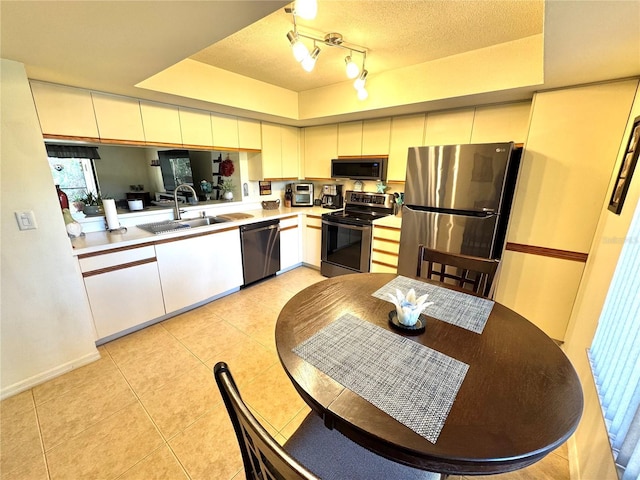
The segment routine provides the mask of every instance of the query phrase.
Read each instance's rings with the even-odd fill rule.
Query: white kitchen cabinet
[[[471,138],[471,143],[480,143],[505,142],[512,141],[516,143],[525,143],[527,136],[531,106],[531,102],[523,102],[514,104],[496,105],[476,108]]]
[[[261,139],[261,121],[238,118],[238,142],[239,148],[247,150],[255,150],[260,151],[262,142]]]
[[[184,239],[157,243],[156,252],[163,291],[166,312],[170,313],[201,302],[242,285],[243,279],[240,236],[238,227],[230,228],[192,236]]]
[[[99,134],[101,141],[118,140],[123,140],[141,142],[145,142],[145,138],[139,101],[135,99],[96,92],[91,92]]]
[[[471,135],[474,118],[474,109],[463,109],[459,110],[427,114],[425,132],[424,145],[439,145],[462,144],[469,144],[471,140]]]
[[[221,114],[217,114],[211,113],[211,124],[214,146],[222,148],[231,148],[235,149],[239,148],[238,125],[238,117]]]
[[[338,156],[358,156],[362,154],[363,121],[355,121],[355,122],[338,123],[338,129],[337,152]]]
[[[249,164],[249,178],[252,180],[296,180],[299,176],[299,143],[298,130],[294,127],[289,127],[262,122],[262,147],[261,158],[257,159]]]
[[[296,127],[284,126],[280,126],[282,150],[282,174],[281,178],[284,180],[297,180],[300,176],[300,129]]]
[[[379,119],[366,120],[363,122],[362,133],[362,155],[388,155],[390,150],[390,138],[391,118],[383,118]]]
[[[293,215],[288,217],[282,217],[280,220],[280,260],[281,266],[280,271],[286,270],[301,264],[301,245],[302,241],[301,236],[300,219],[299,215]]]
[[[162,290],[155,253],[154,246],[145,246],[82,256],[78,257],[96,329],[98,340],[132,329],[146,322],[165,315]]]
[[[308,127],[304,128],[304,174],[306,179],[329,180],[331,173],[331,159],[337,157],[337,142],[338,128],[337,124],[332,124],[320,126]]]
[[[321,254],[321,216],[313,215],[305,215],[304,238],[304,263],[315,267],[320,268]]]
[[[179,110],[180,123],[182,135],[182,143],[186,146],[194,146],[213,147],[213,138],[211,124],[211,116],[209,112],[198,110],[188,109],[180,107]]]
[[[31,88],[41,128],[43,134],[48,135],[70,136],[97,139],[99,135],[90,91],[86,90],[41,82],[31,81]]]
[[[179,111],[178,107],[163,104],[141,101],[140,106],[141,110],[146,142],[153,143],[183,145],[182,136],[181,132]]]
[[[373,225],[372,243],[371,264],[370,271],[376,273],[397,273],[398,255],[399,257],[400,228],[385,226]]]
[[[419,114],[417,115],[394,117],[391,122],[390,144],[387,177],[388,181],[404,182],[406,178],[406,167],[409,147],[423,146],[425,123],[425,114]]]

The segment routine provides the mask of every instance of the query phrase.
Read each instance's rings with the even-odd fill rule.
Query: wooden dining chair
[[[261,426],[243,401],[227,364],[219,361],[214,368],[214,376],[235,431],[240,448],[247,480],[320,480],[340,480],[411,479],[434,480],[441,479],[439,474],[413,468],[392,461],[371,452],[353,442],[335,430],[330,430],[314,412],[310,413],[283,447]]]
[[[445,252],[430,249],[421,244],[419,248],[417,273],[418,277],[434,280],[447,284],[452,284],[466,290],[470,290],[485,297],[489,296],[491,287],[499,264],[498,260]]]

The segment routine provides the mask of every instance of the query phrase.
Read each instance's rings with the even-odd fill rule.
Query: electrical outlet
[[[26,230],[37,229],[37,225],[33,211],[16,211],[15,214],[18,225],[20,230]]]

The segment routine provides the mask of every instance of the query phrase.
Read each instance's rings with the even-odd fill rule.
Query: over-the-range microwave
[[[358,158],[340,158],[331,160],[331,178],[347,178],[357,180],[376,180],[385,181],[387,173],[387,157],[362,157]]]

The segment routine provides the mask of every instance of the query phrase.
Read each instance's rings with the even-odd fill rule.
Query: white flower
[[[396,308],[399,323],[407,326],[411,326],[415,325],[421,312],[430,305],[433,305],[433,302],[426,302],[428,294],[423,295],[417,299],[416,298],[415,290],[413,288],[408,291],[406,296],[398,289],[396,289],[396,296],[390,293],[388,294]]]

